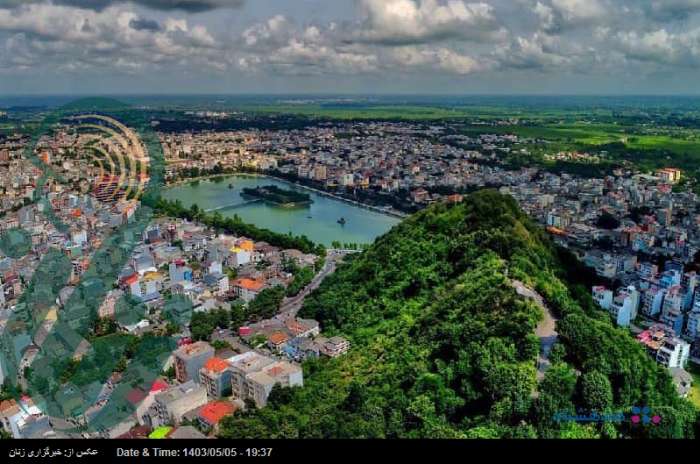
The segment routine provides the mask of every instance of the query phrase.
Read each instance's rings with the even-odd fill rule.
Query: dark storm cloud
[[[129,23],[129,25],[132,29],[140,31],[149,31],[153,32],[158,31],[161,29],[160,25],[157,21],[144,18],[138,18],[136,19],[132,19]]]
[[[700,0],[652,0],[650,3],[642,4],[645,9],[651,18],[658,20],[683,20],[688,19],[689,16],[700,11]]]
[[[30,3],[52,3],[56,5],[62,5],[95,10],[99,11],[109,6],[117,4],[131,3],[141,5],[148,8],[159,10],[180,10],[193,13],[207,11],[220,8],[239,8],[244,5],[245,0],[54,0],[51,2],[44,0],[0,0],[0,8],[11,8]]]

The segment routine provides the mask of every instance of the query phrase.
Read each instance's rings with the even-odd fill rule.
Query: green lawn
[[[693,384],[688,398],[695,406],[700,411],[700,366],[691,362],[687,365],[687,370],[693,377]]]
[[[162,439],[166,438],[168,434],[172,429],[172,427],[166,426],[161,426],[152,431],[152,432],[149,436],[150,439]]]

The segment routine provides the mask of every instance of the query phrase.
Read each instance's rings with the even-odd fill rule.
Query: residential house
[[[289,339],[289,336],[285,333],[281,331],[274,331],[268,338],[267,345],[268,343],[269,348],[277,352],[281,352],[284,346]]]
[[[240,278],[233,281],[233,287],[236,297],[241,299],[246,303],[251,301],[265,288],[265,282],[261,279]]]
[[[316,340],[320,347],[320,352],[326,356],[334,358],[340,356],[344,354],[349,350],[350,346],[349,341],[342,337],[337,336],[327,339],[319,336]]]

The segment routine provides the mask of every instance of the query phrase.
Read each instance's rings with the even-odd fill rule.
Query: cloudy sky
[[[631,94],[700,94],[700,0],[128,0],[0,0],[0,94],[169,93],[444,93]]]

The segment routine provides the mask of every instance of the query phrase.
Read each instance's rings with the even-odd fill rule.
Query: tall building
[[[314,168],[313,173],[313,178],[318,181],[325,181],[327,178],[327,170],[326,166],[321,164],[317,164]]]
[[[687,323],[685,331],[686,336],[694,340],[700,338],[700,302],[696,302],[692,309],[688,315],[687,319]]]
[[[302,369],[297,365],[285,361],[281,361],[270,365],[257,372],[248,375],[246,381],[248,389],[247,397],[253,400],[259,408],[266,406],[269,395],[275,385],[280,385],[283,387],[299,387],[303,386],[303,376]]]
[[[680,335],[683,329],[684,315],[682,310],[684,297],[680,286],[676,285],[668,289],[663,302],[660,321],[672,328],[676,335]]]
[[[605,310],[609,310],[613,300],[613,291],[609,290],[604,286],[594,286],[592,289],[592,296],[594,300],[601,308]]]
[[[685,368],[689,358],[690,350],[690,345],[686,342],[677,337],[673,337],[665,339],[657,354],[656,361],[668,368]]]
[[[210,358],[214,356],[215,349],[206,342],[201,341],[192,344],[184,345],[174,352],[176,376],[177,380],[182,383],[192,380],[198,383],[200,380],[200,370]]]
[[[267,399],[274,385],[279,385],[286,387],[303,386],[303,373],[301,368],[297,365],[284,361],[277,362],[272,359],[253,352],[248,352],[229,359],[233,371],[232,380],[232,392],[234,397],[243,400],[250,399],[254,401],[258,407],[264,407],[267,403]]]
[[[690,271],[692,272],[687,272],[682,275],[681,286],[683,290],[684,296],[683,305],[683,309],[687,310],[691,308],[694,298],[696,289],[700,283],[700,275],[694,271]]]
[[[193,381],[189,381],[182,384],[170,388],[160,393],[156,394],[154,403],[155,415],[153,419],[153,424],[165,425],[170,424],[174,425],[179,424],[186,413],[206,404],[208,400],[206,390],[203,386],[198,385]]]
[[[216,357],[211,357],[200,370],[200,382],[207,390],[208,395],[212,398],[220,398],[229,395],[231,391],[231,384],[232,370],[229,362]]]
[[[233,396],[245,400],[248,396],[247,375],[259,371],[264,367],[275,362],[269,358],[252,351],[237,356],[233,357],[228,360],[232,369],[232,392]]]
[[[618,326],[626,327],[630,325],[630,322],[636,318],[639,305],[640,297],[639,293],[634,286],[631,286],[619,291],[613,300],[610,306],[609,311],[615,320]]]
[[[655,316],[660,313],[665,292],[661,289],[655,286],[653,286],[643,292],[642,307],[642,313],[646,316],[651,317]]]

